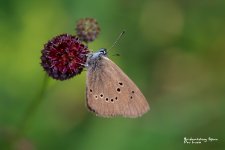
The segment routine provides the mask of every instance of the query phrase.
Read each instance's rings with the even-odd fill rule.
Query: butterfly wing
[[[144,96],[139,89],[133,82],[118,66],[105,56],[103,56],[98,60],[97,59],[94,66],[88,68],[87,73],[87,80],[86,93],[87,105],[89,109],[97,114],[97,115],[105,117],[116,116],[132,117],[136,117],[140,116],[149,110],[149,105]]]

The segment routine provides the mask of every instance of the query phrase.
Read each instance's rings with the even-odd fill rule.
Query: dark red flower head
[[[95,19],[91,18],[86,18],[78,20],[77,24],[76,25],[76,29],[77,35],[79,38],[81,40],[85,42],[89,42],[94,41],[97,37],[100,31],[100,28],[97,21]]]
[[[87,47],[82,44],[77,37],[70,35],[66,34],[62,34],[60,35],[55,37],[49,41],[44,45],[44,49],[42,50],[41,63],[44,69],[48,74],[50,76],[55,79],[59,80],[63,80],[68,79],[76,75],[81,73],[83,69],[86,62],[87,57],[86,54],[89,53]]]

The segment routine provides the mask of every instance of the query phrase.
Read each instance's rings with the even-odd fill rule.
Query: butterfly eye
[[[107,53],[105,48],[102,48],[102,50],[101,48],[99,52],[104,55],[106,55],[106,53]]]

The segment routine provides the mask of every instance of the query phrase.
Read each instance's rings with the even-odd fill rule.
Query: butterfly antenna
[[[122,31],[113,44],[107,51],[108,51],[114,47],[125,33],[125,31]]]

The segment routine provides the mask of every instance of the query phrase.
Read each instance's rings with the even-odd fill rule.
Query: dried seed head
[[[86,18],[78,20],[77,24],[76,25],[76,29],[77,35],[79,38],[81,40],[87,43],[88,42],[94,41],[97,37],[100,31],[100,28],[98,23],[95,19],[91,18]]]

